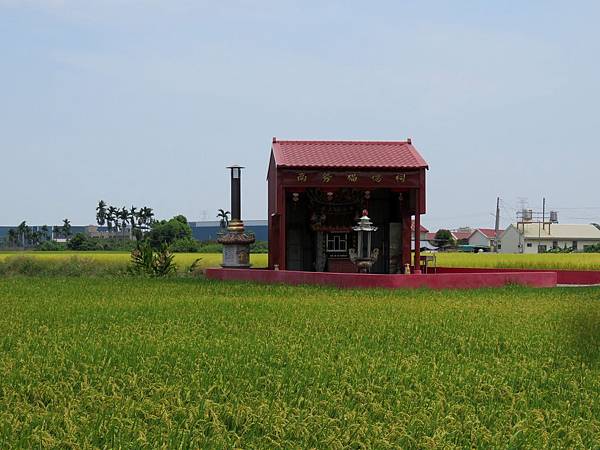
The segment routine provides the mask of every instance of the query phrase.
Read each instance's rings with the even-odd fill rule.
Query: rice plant
[[[11,277],[0,282],[0,448],[78,447],[247,448],[508,448],[596,448],[600,440],[600,324],[600,290],[594,288],[540,290],[514,287],[471,291],[432,291],[346,290],[214,282],[187,278],[135,278]]]

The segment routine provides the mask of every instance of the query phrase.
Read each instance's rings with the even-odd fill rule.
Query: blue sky
[[[511,1],[499,2],[240,1],[214,2],[172,0],[0,0],[0,224],[60,222],[65,217],[78,224],[94,223],[94,208],[99,198],[118,206],[152,206],[161,218],[183,213],[191,220],[214,219],[217,208],[229,206],[227,164],[236,163],[246,166],[243,182],[243,218],[266,219],[266,172],[271,139],[411,139],[431,166],[428,176],[428,213],[422,220],[427,227],[492,226],[496,195],[503,198],[502,223],[509,223],[522,197],[536,210],[545,194],[550,208],[559,209],[561,222],[600,222],[597,180],[600,157],[596,135],[599,126],[600,84],[600,4],[596,2]]]

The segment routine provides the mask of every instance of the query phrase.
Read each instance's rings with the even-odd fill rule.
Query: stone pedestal
[[[250,244],[255,243],[255,237],[244,232],[243,223],[240,221],[232,221],[228,228],[228,232],[216,240],[223,245],[223,261],[221,265],[224,268],[248,268],[251,266],[250,261]]]

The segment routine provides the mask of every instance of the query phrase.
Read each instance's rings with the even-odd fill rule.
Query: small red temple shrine
[[[273,138],[268,174],[269,242],[269,270],[248,268],[247,250],[238,246],[248,244],[240,214],[240,166],[230,166],[232,182],[232,220],[224,244],[222,268],[206,268],[205,273],[208,279],[247,281],[270,283],[329,285],[340,287],[420,288],[425,287],[437,289],[496,287],[515,284],[539,287],[555,287],[558,281],[565,284],[592,284],[600,282],[598,271],[541,271],[518,269],[480,269],[435,267],[433,271],[421,270],[420,233],[412,230],[420,230],[420,215],[426,212],[425,192],[427,164],[409,140],[388,142],[374,141],[292,141]]]
[[[268,174],[269,250],[269,269],[323,272],[357,272],[351,252],[358,247],[356,226],[366,210],[375,229],[370,237],[374,259],[370,272],[385,274],[405,273],[408,264],[415,273],[420,273],[419,266],[413,267],[411,255],[411,224],[414,216],[415,229],[420,229],[420,215],[426,213],[426,170],[429,166],[410,141],[312,141],[278,140],[273,137]],[[419,261],[419,233],[415,233],[415,261]]]

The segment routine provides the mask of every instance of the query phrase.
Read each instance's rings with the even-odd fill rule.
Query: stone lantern
[[[243,167],[235,165],[229,167],[231,180],[231,219],[227,229],[227,233],[219,237],[217,241],[223,245],[223,258],[222,267],[227,268],[250,268],[249,260],[250,248],[250,244],[255,243],[255,236],[245,233],[243,221],[241,219],[241,171]]]
[[[372,232],[377,231],[378,227],[374,227],[368,215],[368,211],[365,209],[362,213],[362,217],[358,220],[357,224],[353,229],[357,234],[357,249],[350,249],[350,260],[356,265],[359,272],[364,273],[368,273],[378,257],[379,249],[372,249]]]

